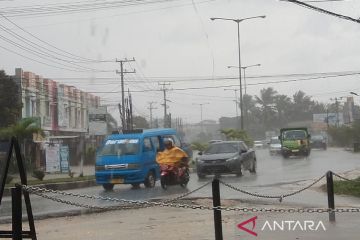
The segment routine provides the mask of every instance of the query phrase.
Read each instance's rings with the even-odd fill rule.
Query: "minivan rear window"
[[[99,154],[102,156],[110,156],[108,155],[115,156],[134,155],[138,153],[139,151],[139,139],[121,139],[117,140],[107,140],[104,145]]]

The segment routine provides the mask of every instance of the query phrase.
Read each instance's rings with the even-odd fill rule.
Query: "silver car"
[[[235,174],[238,176],[242,176],[242,170],[248,170],[252,173],[256,173],[256,160],[255,151],[248,148],[246,144],[242,141],[223,141],[221,142],[213,143],[203,152],[199,153],[200,157],[197,159],[196,164],[197,174],[199,178],[203,178],[207,175],[214,174]]]
[[[281,154],[281,141],[277,138],[279,137],[272,137],[269,144],[269,151],[270,155],[272,155]]]

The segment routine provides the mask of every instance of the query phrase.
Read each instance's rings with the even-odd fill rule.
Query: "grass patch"
[[[70,182],[83,181],[90,180],[94,180],[95,178],[95,176],[84,176],[82,177],[77,177],[69,178],[71,177],[62,178],[46,179],[41,181],[41,180],[34,179],[36,180],[28,180],[28,185],[32,185],[47,184],[59,183]],[[20,183],[20,180],[16,181],[12,181],[10,184],[6,184],[5,187],[12,187],[16,184],[14,183]]]
[[[334,190],[335,194],[340,194],[349,195],[357,197],[360,197],[360,177],[357,178],[353,180],[359,182],[343,181],[334,181]],[[326,187],[325,188],[326,190]]]

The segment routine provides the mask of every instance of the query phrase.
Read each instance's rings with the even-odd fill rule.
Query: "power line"
[[[356,19],[348,16],[343,15],[333,12],[308,4],[307,3],[296,0],[283,0],[281,1],[285,1],[293,3],[306,8],[317,11],[318,12],[322,13],[336,17],[346,20],[358,23],[360,23],[360,19]]]
[[[88,71],[72,69],[61,67],[54,65],[46,63],[30,57],[24,55],[7,48],[6,48],[2,46],[0,46],[0,48],[1,48],[7,51],[22,57],[29,60],[45,65],[51,67],[58,69],[67,70],[67,71],[80,72],[88,72]]]
[[[83,72],[90,71],[97,71],[99,70],[89,68],[79,65],[75,64],[63,59],[61,59],[53,55],[49,54],[41,49],[35,46],[30,43],[28,43],[23,40],[18,36],[14,36],[21,41],[26,43],[35,49],[30,48],[13,41],[6,37],[2,36],[0,36],[1,39],[10,44],[29,53],[38,57],[56,64],[70,68],[74,70],[85,71]],[[0,28],[2,28],[2,26],[0,23]],[[66,64],[70,64],[70,66],[68,65]]]
[[[302,1],[305,2],[317,3],[328,2],[343,2],[348,0],[314,0],[312,1]]]
[[[173,2],[183,0],[154,0],[150,1],[144,0],[135,0],[137,1],[129,0],[124,0],[122,1],[105,1],[93,2],[86,4],[71,4],[71,3],[60,5],[46,6],[48,5],[29,6],[15,7],[1,8],[0,11],[4,15],[9,17],[40,16],[46,16],[50,15],[52,16],[60,14],[70,14],[82,12],[88,12],[100,10],[115,9],[126,7],[146,5],[151,5],[155,4]]]
[[[360,73],[353,73],[351,74],[343,74],[328,76],[321,76],[308,78],[294,79],[287,80],[271,81],[265,82],[251,83],[247,85],[249,86],[265,85],[272,84],[287,83],[303,81],[308,81],[312,80],[323,79],[341,77],[357,75],[360,75]],[[172,88],[173,91],[195,90],[212,89],[225,88],[232,87],[236,87],[239,85],[220,85],[216,86],[206,86],[198,87],[178,88]],[[137,91],[131,91],[134,92],[145,92],[158,91],[162,91],[160,90],[145,90],[139,91],[141,90]],[[92,92],[95,93],[105,93],[103,92]]]
[[[337,72],[328,72],[306,73],[279,74],[265,75],[261,75],[247,76],[248,79],[256,79],[277,78],[281,78],[302,77],[313,77],[322,76],[326,78],[327,76],[332,77],[341,76],[348,76],[359,75],[360,71],[339,71]],[[238,80],[238,77],[226,76],[217,76],[213,78],[210,76],[176,76],[159,77],[156,76],[152,77],[146,77],[148,81],[157,82],[162,82],[164,81],[172,83],[185,82],[189,82],[194,83],[194,81],[214,81],[212,82],[227,80]],[[52,79],[64,80],[68,80],[72,82],[77,82],[73,80],[78,80],[80,83],[80,80],[92,81],[97,80],[114,80],[114,77],[52,77]],[[132,83],[145,83],[145,80],[133,80]],[[114,81],[113,83],[118,83]]]
[[[53,50],[47,50],[57,54],[65,57],[74,59],[78,61],[78,63],[85,62],[85,63],[88,62],[92,63],[97,62],[115,62],[113,61],[108,61],[110,60],[103,61],[95,60],[82,57],[69,52],[59,48],[41,39],[25,29],[16,23],[5,16],[0,12],[0,16],[7,20],[9,22],[17,28],[34,38],[48,46],[49,46],[55,49],[60,52],[51,51]],[[5,31],[14,33],[11,29],[7,28]],[[66,55],[64,54],[62,53],[66,53]]]
[[[182,7],[192,6],[192,3],[185,3],[183,4],[174,5],[160,8],[159,8],[147,10],[135,11],[119,14],[114,14],[112,15],[106,14],[106,16],[98,17],[94,16],[90,18],[77,19],[76,21],[66,21],[51,23],[44,24],[38,25],[31,25],[25,27],[41,27],[57,25],[71,23],[76,22],[80,22],[92,20],[96,19],[96,20],[108,18],[123,16],[131,15],[135,14],[151,12],[164,10],[168,9],[172,9]],[[203,4],[215,1],[216,0],[204,0],[202,1],[196,3],[198,4]],[[114,61],[110,60],[108,60],[112,62]]]

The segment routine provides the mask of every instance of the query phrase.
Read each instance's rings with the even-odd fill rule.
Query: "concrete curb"
[[[95,179],[91,180],[77,181],[71,182],[67,182],[53,183],[41,184],[35,185],[31,185],[34,186],[49,189],[54,190],[58,190],[60,191],[73,189],[90,187],[97,186]],[[10,188],[5,188],[4,192],[4,196],[11,196],[11,192]]]
[[[53,190],[57,190],[61,191],[74,189],[90,187],[97,186],[96,181],[95,179],[91,180],[78,181],[70,182],[50,183],[45,184],[31,185],[34,186],[49,189]],[[4,191],[3,196],[11,196],[11,192],[10,188],[5,188]],[[196,168],[189,168],[190,173],[194,173],[196,172]]]

